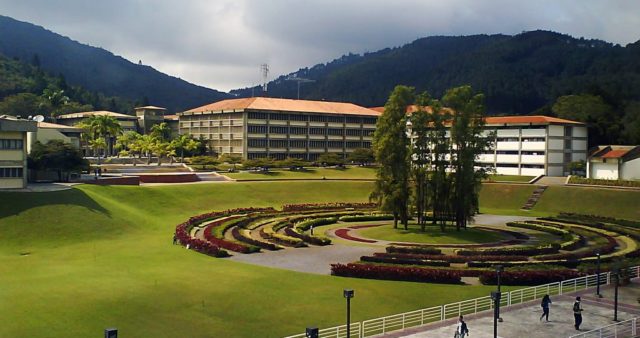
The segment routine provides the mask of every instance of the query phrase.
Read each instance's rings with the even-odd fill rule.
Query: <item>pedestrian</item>
[[[573,306],[574,317],[575,321],[575,325],[574,325],[576,330],[580,330],[580,326],[582,322],[582,313],[583,309],[581,307],[581,297],[578,296]]]
[[[454,336],[454,338],[462,338],[466,335],[469,336],[469,331],[466,323],[463,319],[463,316],[460,316],[459,319]]]
[[[547,323],[549,320],[549,307],[552,302],[548,294],[544,294],[546,295],[542,298],[541,305],[543,312],[540,318],[540,322],[544,316],[546,319]]]
[[[173,239],[173,245],[176,245],[177,241],[177,236],[174,232]]]

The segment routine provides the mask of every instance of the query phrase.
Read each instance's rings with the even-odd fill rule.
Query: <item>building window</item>
[[[527,168],[540,169],[544,169],[544,165],[528,164],[524,164],[523,163],[522,168]]]
[[[309,128],[309,134],[314,135],[325,135],[326,128]]]
[[[272,148],[286,148],[287,144],[287,140],[269,140],[269,147]]]
[[[377,122],[377,118],[363,118],[363,124],[374,124],[374,126]]]
[[[279,134],[287,134],[287,127],[283,126],[270,126],[269,131],[270,133]]]
[[[307,132],[307,128],[303,127],[290,127],[289,133],[291,134],[298,135],[305,135]]]
[[[265,139],[248,139],[248,146],[251,147],[258,147],[265,148],[267,145],[267,140]]]
[[[289,116],[289,120],[292,121],[306,121],[308,120],[308,116],[304,114],[290,114]]]
[[[360,148],[360,142],[356,141],[350,141],[346,142],[346,148],[352,149],[356,148]]]
[[[497,154],[502,155],[518,155],[518,151],[496,151]]]
[[[571,162],[572,154],[570,153],[564,153],[564,161],[565,163],[569,163]]]
[[[564,130],[565,134],[565,136],[571,137],[572,135],[573,128],[570,126],[565,126]]]
[[[362,143],[362,147],[365,148],[371,148],[371,142],[365,141],[363,142]]]
[[[290,140],[289,143],[289,147],[292,148],[305,148],[306,146],[306,141],[304,140]]]
[[[315,149],[323,148],[321,149],[325,148],[325,141],[318,141],[313,140],[309,141],[309,148],[317,148]]]
[[[343,148],[343,141],[328,141],[328,147],[331,148]]]
[[[356,124],[360,124],[361,122],[361,118],[359,117],[348,116],[347,118],[346,116],[346,123]]]
[[[310,121],[315,122],[326,122],[326,117],[322,115],[311,115],[310,117]]]
[[[329,128],[327,131],[328,135],[339,136],[343,136],[343,129]]]
[[[0,139],[0,149],[5,150],[22,150],[23,148],[23,140],[21,139]]]
[[[522,142],[544,142],[545,140],[545,138],[537,137],[527,137],[522,139]]]
[[[543,151],[524,151],[523,150],[522,155],[543,155],[546,153]]]
[[[248,118],[251,119],[257,119],[266,120],[268,115],[266,113],[254,112],[249,112],[248,114]]]
[[[375,129],[363,129],[362,134],[363,132],[363,136],[373,136],[373,135],[375,131]]]
[[[250,152],[247,154],[247,158],[250,159],[266,158],[267,156],[267,154],[262,152],[256,152],[258,153]]]
[[[249,125],[248,128],[248,133],[253,133],[266,134],[267,132],[267,126],[261,126],[253,125]]]
[[[501,168],[499,167],[506,168],[517,168],[518,166],[518,164],[508,163],[498,163],[497,162],[496,167]]]
[[[328,116],[327,118],[327,122],[334,123],[344,123],[344,117],[340,116]]]
[[[345,132],[347,136],[360,136],[362,132],[360,129],[346,129]]]
[[[23,168],[0,168],[0,178],[22,178],[23,176]]]
[[[508,137],[499,137],[498,139],[497,137],[497,142],[518,142],[519,140],[518,138]]]
[[[280,113],[271,113],[269,116],[271,120],[288,120],[288,114]]]

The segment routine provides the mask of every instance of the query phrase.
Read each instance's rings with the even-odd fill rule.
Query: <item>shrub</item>
[[[278,244],[287,246],[296,247],[306,247],[307,245],[301,239],[288,236],[279,234],[269,230],[269,229],[264,228],[260,230],[261,236],[270,240]]]
[[[563,212],[559,214],[559,217],[563,219],[588,221],[596,223],[600,223],[604,222],[613,223],[624,226],[629,227],[640,227],[640,222],[636,221],[629,220],[603,216],[595,215],[590,215],[571,213],[567,213]]]
[[[232,230],[232,236],[237,240],[255,246],[265,249],[273,251],[281,249],[282,248],[272,243],[264,242],[257,240],[245,235],[241,232],[239,227],[233,227]]]
[[[533,271],[529,270],[525,271],[505,271],[501,273],[501,284],[505,285],[522,286],[546,284],[576,278],[582,276],[584,274],[574,270],[564,269],[562,270],[555,270]],[[497,285],[497,275],[495,271],[480,273],[479,279],[482,284],[487,285]]]
[[[357,222],[372,221],[389,220],[393,220],[393,215],[382,214],[378,214],[376,215],[370,215],[348,216],[343,216],[339,218],[340,221],[345,222]]]
[[[440,249],[434,247],[422,246],[389,246],[385,249],[387,253],[402,253],[417,254],[438,255],[442,253]]]
[[[559,245],[554,243],[554,244],[535,246],[510,247],[502,248],[471,249],[460,249],[455,251],[457,255],[466,256],[498,255],[500,256],[504,255],[513,256],[533,256],[547,254],[557,253],[559,249]]]
[[[311,244],[323,246],[331,244],[331,240],[325,237],[317,236],[312,236],[300,233],[290,227],[286,227],[288,228],[285,228],[285,234],[292,237],[298,238],[306,242]]]
[[[600,179],[584,178],[576,176],[571,176],[569,180],[569,184],[575,184],[598,185],[610,186],[633,187],[640,187],[640,181],[622,180],[614,180]]]
[[[322,210],[341,209],[368,209],[375,208],[377,205],[374,203],[325,203],[321,204],[288,204],[282,206],[282,210],[287,212],[292,211]]]
[[[562,237],[562,239],[566,242],[560,243],[560,250],[574,250],[584,245],[586,241],[583,237],[561,228],[557,225],[543,222],[529,221],[527,222],[508,222],[507,226],[515,227],[524,228],[545,232],[557,235]]]
[[[331,264],[331,274],[337,276],[377,279],[407,281],[439,283],[447,283],[452,284],[461,282],[462,272],[457,270],[433,269],[415,267],[393,266],[389,266],[373,264],[351,263],[347,264]]]
[[[204,236],[206,240],[220,247],[233,251],[243,253],[251,253],[260,251],[260,248],[252,245],[247,245],[239,243],[232,242],[219,238],[215,237],[210,230],[209,225],[204,231]]]
[[[317,218],[305,220],[301,222],[295,224],[296,228],[302,230],[300,231],[305,231],[312,227],[316,227],[324,225],[334,224],[338,221],[338,217],[330,217],[328,218]]]
[[[448,267],[450,266],[450,262],[443,260],[418,259],[416,258],[405,258],[390,256],[387,257],[383,256],[377,256],[361,256],[360,260],[364,262],[383,263],[393,264],[408,265],[416,265],[433,266]]]
[[[413,259],[436,260],[440,260],[445,261],[451,263],[465,263],[473,261],[526,261],[528,258],[528,256],[468,256],[446,255],[434,255],[416,254],[394,253],[374,253],[373,255],[377,257],[395,257],[403,259]]]

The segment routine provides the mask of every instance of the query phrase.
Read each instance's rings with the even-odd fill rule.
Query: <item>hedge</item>
[[[216,237],[212,232],[210,228],[212,226],[207,226],[204,231],[204,235],[205,239],[213,244],[226,249],[237,252],[246,254],[250,253],[259,252],[260,248],[256,246],[250,245],[246,245],[241,243],[237,243],[229,241]]]
[[[374,203],[330,203],[312,204],[308,203],[306,204],[287,204],[282,206],[282,210],[287,212],[292,211],[299,211],[318,210],[341,209],[363,209],[374,208],[378,206]]]
[[[559,249],[559,245],[554,243],[554,244],[535,246],[510,247],[506,248],[497,248],[475,249],[459,249],[455,251],[457,255],[466,256],[498,255],[499,256],[505,255],[512,256],[535,256],[539,255],[557,253]]]
[[[374,221],[389,220],[393,220],[393,215],[381,214],[377,214],[379,215],[370,215],[348,216],[343,216],[339,218],[340,221],[345,222],[355,222]]]
[[[437,255],[442,254],[441,250],[437,248],[433,247],[421,246],[389,246],[385,248],[387,253],[399,253],[418,254]]]
[[[310,243],[316,245],[323,246],[331,244],[331,240],[325,237],[316,236],[312,236],[300,233],[290,227],[286,227],[288,228],[285,228],[285,235],[293,237],[298,238],[304,241],[305,242]]]
[[[377,256],[361,256],[360,260],[364,262],[383,263],[395,264],[406,265],[416,265],[433,266],[448,267],[450,266],[450,262],[443,260],[418,259],[414,258],[409,258]]]
[[[563,212],[558,215],[562,218],[583,220],[595,222],[603,222],[614,223],[622,226],[631,227],[636,227],[640,228],[640,222],[636,221],[629,220],[603,216],[595,215],[578,214],[574,213],[567,213]]]
[[[616,180],[598,179],[586,178],[575,176],[571,176],[569,180],[569,184],[577,184],[596,185],[611,186],[632,187],[636,187],[640,188],[640,181],[622,180]]]
[[[331,264],[331,274],[337,276],[389,280],[408,281],[438,283],[446,283],[450,284],[461,283],[461,279],[463,272],[458,270],[438,269],[433,269],[417,267],[391,266],[357,263],[341,264]]]
[[[265,242],[257,240],[245,235],[241,232],[239,227],[233,227],[232,230],[232,235],[236,240],[255,246],[259,247],[264,249],[274,251],[282,248],[272,243]]]
[[[416,254],[394,253],[374,253],[373,255],[376,257],[394,257],[402,259],[412,259],[435,260],[440,260],[445,261],[451,263],[466,263],[472,261],[526,261],[528,258],[528,256],[468,256],[446,255],[434,255]]]
[[[501,284],[505,285],[520,286],[532,286],[556,282],[576,278],[584,275],[583,273],[573,270],[565,269],[567,270],[555,270],[533,271],[510,271],[506,270],[501,273]],[[494,270],[490,272],[481,272],[479,278],[481,283],[485,285],[497,285],[497,274]]]
[[[324,225],[334,224],[338,221],[338,217],[329,217],[327,218],[317,218],[305,220],[294,225],[297,228],[303,231],[305,231],[312,227],[316,227]]]
[[[508,222],[507,226],[523,228],[530,229],[553,234],[561,236],[564,241],[563,243],[560,243],[560,249],[569,251],[574,250],[581,247],[586,243],[585,239],[581,236],[570,232],[564,229],[551,225],[545,224],[542,222],[528,221],[530,222]]]
[[[260,235],[264,238],[268,239],[278,244],[287,246],[296,247],[306,247],[307,245],[301,239],[288,236],[279,234],[272,231],[268,231],[265,227],[260,230]]]

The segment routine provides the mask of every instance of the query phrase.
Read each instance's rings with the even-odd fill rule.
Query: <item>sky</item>
[[[262,82],[261,64],[269,64],[269,79],[320,63],[328,62],[345,54],[370,52],[389,47],[401,46],[418,38],[435,35],[513,34],[536,29],[552,30],[577,37],[594,38],[624,45],[640,40],[640,0],[384,0],[82,0],[0,0],[0,14],[36,24],[85,44],[104,48],[133,62],[140,61],[161,71],[197,84],[223,91],[256,85]]]

